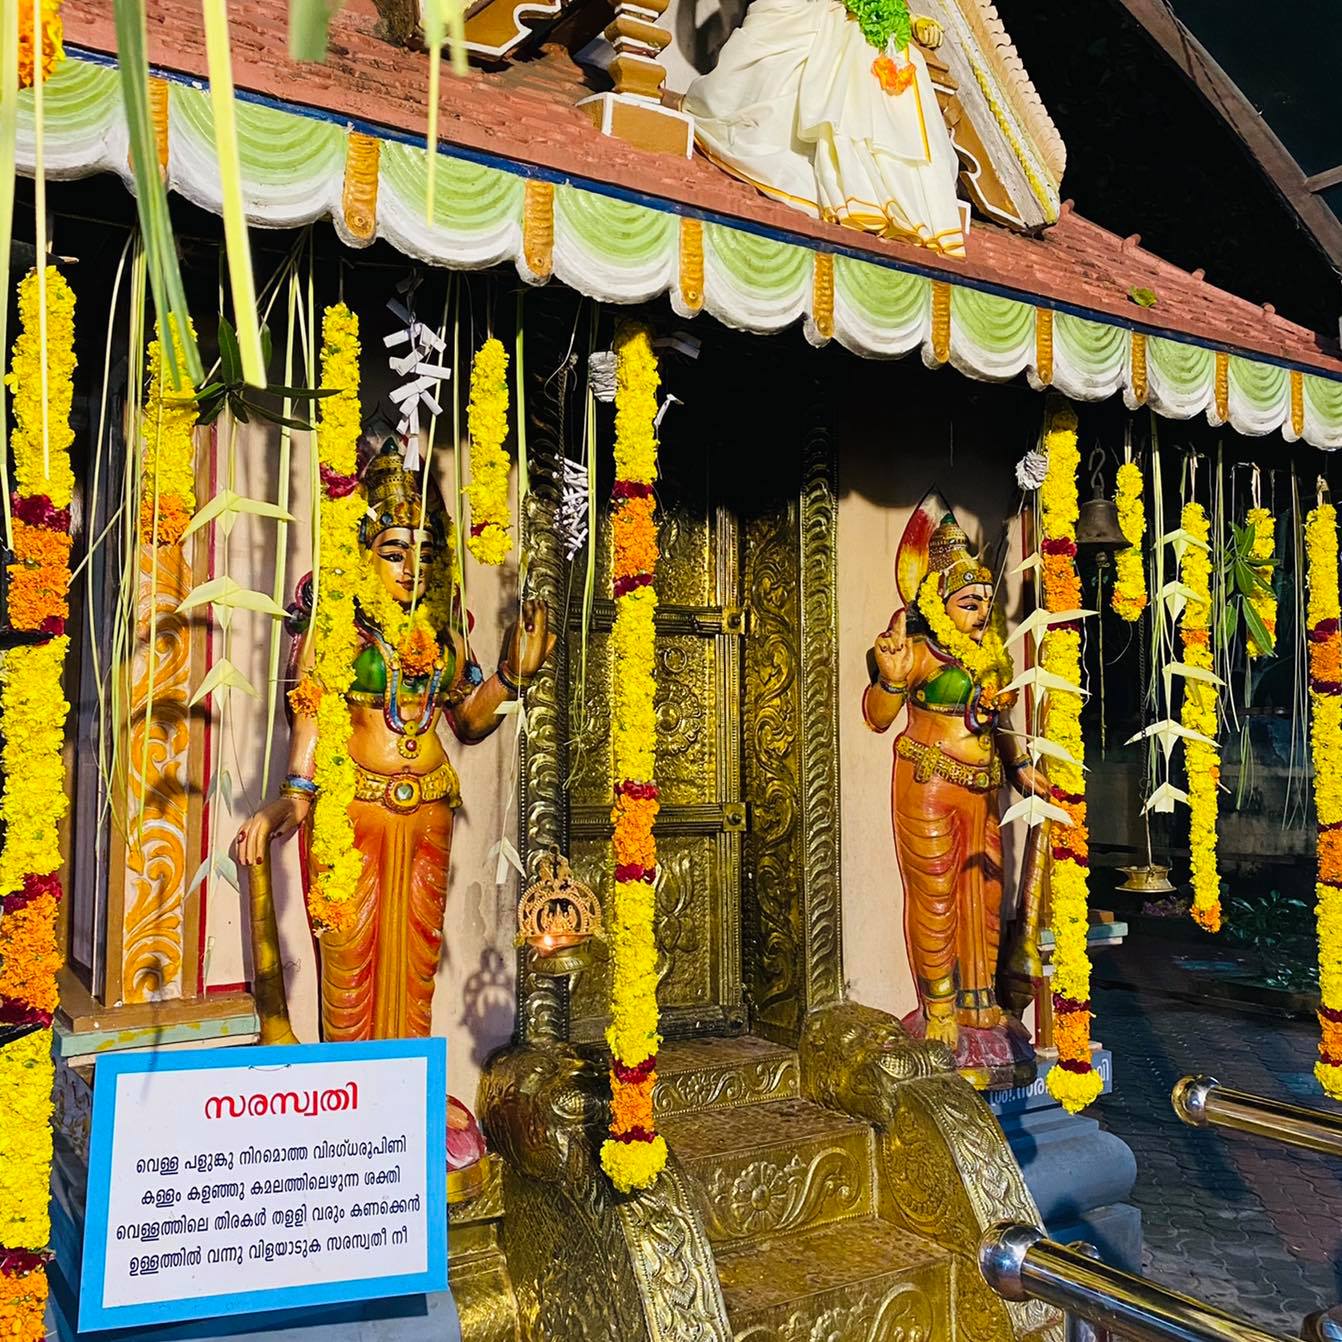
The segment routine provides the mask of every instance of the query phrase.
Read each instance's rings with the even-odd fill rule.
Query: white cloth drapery
[[[753,0],[743,23],[723,47],[716,69],[692,82],[682,105],[694,116],[699,147],[722,167],[770,195],[818,217],[917,243],[949,255],[963,255],[965,220],[956,197],[958,163],[922,56],[912,43],[905,54],[887,52],[896,62],[912,61],[915,79],[901,93],[887,93],[872,66],[879,56],[840,0]]]

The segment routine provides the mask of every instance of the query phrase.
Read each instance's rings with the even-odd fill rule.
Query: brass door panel
[[[659,538],[657,640],[657,779],[662,801],[657,826],[659,873],[656,889],[660,976],[658,994],[665,1034],[743,1029],[740,951],[741,846],[748,819],[740,781],[741,663],[745,618],[740,604],[737,519],[728,509],[708,506],[707,453],[684,449],[666,463],[668,473],[659,484]],[[576,872],[596,889],[606,908],[610,882],[611,696],[610,634],[615,603],[605,598],[595,602],[588,637],[585,689],[580,687],[581,621],[572,611],[565,639],[569,692],[569,848]],[[576,982],[570,1006],[570,1033],[575,1040],[592,1040],[605,1031],[609,964],[600,960]],[[610,590],[609,509],[603,506],[597,533],[597,591]]]

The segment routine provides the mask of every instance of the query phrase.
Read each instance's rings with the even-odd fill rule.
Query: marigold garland
[[[1051,759],[1048,768],[1053,801],[1072,816],[1073,825],[1053,828],[1050,869],[1051,916],[1054,939],[1052,990],[1058,1062],[1047,1072],[1047,1089],[1071,1113],[1083,1109],[1099,1095],[1103,1083],[1091,1060],[1090,964],[1088,953],[1088,834],[1086,825],[1081,720],[1082,699],[1079,693],[1049,690],[1045,704],[1041,734],[1070,754],[1074,762]],[[1052,612],[1078,609],[1081,589],[1075,567],[1079,455],[1076,414],[1065,401],[1052,401],[1044,438],[1048,469],[1040,491],[1043,556],[1057,561],[1057,582],[1044,584],[1044,607]],[[1081,638],[1075,625],[1050,625],[1041,647],[1040,666],[1074,685],[1081,685]]]
[[[1264,585],[1249,596],[1248,600],[1272,640],[1272,645],[1261,647],[1250,631],[1246,638],[1246,653],[1252,660],[1272,655],[1275,647],[1277,616],[1277,599],[1272,586],[1276,552],[1275,519],[1267,509],[1255,506],[1246,514],[1246,523],[1253,528],[1254,539],[1247,559]]]
[[[1220,884],[1217,866],[1217,812],[1221,762],[1218,745],[1188,739],[1184,746],[1190,810],[1190,845],[1193,893],[1192,916],[1206,931],[1217,932],[1221,927]],[[1193,593],[1184,608],[1180,624],[1184,663],[1211,673],[1214,666],[1209,624],[1211,611],[1209,525],[1204,508],[1196,502],[1185,503],[1180,524],[1194,541],[1185,545],[1180,568],[1180,580]],[[1217,736],[1217,688],[1214,684],[1186,676],[1181,709],[1181,725],[1216,742]]]
[[[315,703],[317,734],[313,779],[319,791],[313,809],[311,855],[315,874],[308,891],[309,914],[315,930],[342,930],[347,926],[361,865],[348,808],[355,796],[355,769],[348,750],[353,727],[346,697],[359,642],[355,619],[355,599],[363,569],[357,536],[366,505],[360,493],[340,491],[337,482],[355,475],[360,424],[359,385],[359,338],[357,317],[342,302],[325,310],[320,385],[338,393],[322,399],[317,444],[324,485],[320,501],[321,563],[313,622],[313,691],[304,691],[304,702]]]
[[[53,1070],[50,1022],[58,1000],[56,974],[63,963],[56,934],[57,906],[61,896],[59,826],[68,809],[63,752],[68,705],[61,686],[69,639],[64,634],[70,571],[70,505],[74,483],[69,461],[74,366],[74,295],[56,268],[46,271],[47,324],[46,441],[36,272],[19,284],[20,327],[7,382],[14,396],[15,422],[11,440],[17,488],[13,503],[15,561],[10,570],[9,617],[15,628],[48,634],[47,641],[13,649],[0,658],[0,777],[0,819],[5,835],[0,854],[0,1022],[35,1027],[0,1047],[0,1335],[26,1342],[43,1338],[47,1285],[42,1266],[50,1236],[49,1207]]]
[[[14,427],[11,439],[17,492],[24,497],[45,496],[56,510],[69,508],[74,487],[68,452],[74,436],[69,421],[73,395],[74,347],[74,295],[65,279],[53,265],[46,271],[47,337],[47,456],[44,463],[41,361],[38,278],[34,270],[19,283],[20,334],[14,343],[11,370],[6,381],[13,397]]]
[[[1307,615],[1310,662],[1311,739],[1318,837],[1317,925],[1321,1004],[1319,1015],[1321,1038],[1315,1074],[1329,1097],[1342,1101],[1342,866],[1338,835],[1342,835],[1342,684],[1335,669],[1342,663],[1342,608],[1339,603],[1338,542],[1335,507],[1322,503],[1307,516],[1305,531],[1308,594]]]
[[[44,83],[48,81],[65,58],[63,46],[63,22],[60,11],[61,0],[41,0],[40,6],[42,78]],[[30,0],[19,0],[18,76],[20,89],[30,87],[35,83],[36,63],[36,46],[33,29],[34,7]]]
[[[194,458],[194,433],[199,411],[190,386],[173,387],[165,367],[160,339],[151,340],[146,351],[148,381],[142,417],[144,452],[141,475],[140,530],[142,541],[160,546],[178,545],[196,509]],[[179,370],[185,366],[184,348],[173,317],[168,318]]]
[[[1115,499],[1120,530],[1128,544],[1117,552],[1115,559],[1115,580],[1111,598],[1111,609],[1129,623],[1136,621],[1148,605],[1148,598],[1142,542],[1146,528],[1142,474],[1135,463],[1127,460],[1117,471]]]
[[[601,1148],[602,1165],[621,1192],[651,1186],[667,1160],[666,1140],[656,1133],[652,1103],[658,1045],[657,968],[654,883],[657,863],[653,828],[659,804],[655,780],[656,727],[655,634],[657,541],[652,490],[657,475],[656,396],[660,376],[647,329],[628,325],[616,339],[615,489],[613,591],[617,607],[612,635],[612,730],[614,898],[608,922],[612,956],[611,1023],[605,1035],[612,1053],[610,1135]]]
[[[934,640],[941,649],[952,656],[990,696],[1013,678],[1013,665],[999,632],[990,626],[985,632],[981,642],[977,642],[957,627],[946,612],[945,603],[940,594],[940,574],[929,572],[920,586],[917,598],[919,611],[925,619]]]
[[[492,337],[479,348],[472,363],[468,412],[471,481],[464,490],[471,507],[471,527],[466,543],[472,555],[482,564],[500,565],[511,549],[509,499],[509,461],[503,446],[508,430],[507,418],[509,399],[507,376],[509,357],[501,341]]]

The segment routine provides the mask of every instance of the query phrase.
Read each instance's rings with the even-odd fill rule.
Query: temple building
[[[1,683],[0,1079],[5,1055],[55,1063],[51,1221],[10,1212],[0,1179],[0,1305],[58,1337],[459,1338],[466,1342],[982,1342],[1061,1336],[1053,1297],[1001,1294],[980,1269],[980,1246],[1003,1220],[1089,1244],[1116,1270],[1142,1271],[1140,1215],[1128,1199],[1140,1158],[1089,1107],[1123,1082],[1124,1057],[1091,1014],[1090,969],[1129,935],[1114,890],[1186,893],[1182,912],[1214,934],[1222,873],[1271,850],[1342,893],[1328,725],[1342,696],[1319,652],[1339,636],[1329,452],[1342,444],[1336,222],[1324,186],[1278,198],[1287,167],[1206,100],[1145,36],[1148,5],[1005,7],[987,0],[62,0],[63,56],[18,69],[5,371],[12,376]],[[446,1290],[365,1290],[348,1275],[301,1310],[266,1303],[273,1262],[257,1253],[231,1286],[113,1285],[115,1198],[98,1180],[121,1148],[98,1128],[125,1059],[207,1053],[251,1070],[375,1057],[382,1041],[446,1040]],[[1320,1085],[1342,1083],[1342,979],[1321,917]],[[0,1094],[0,1150],[44,1187],[46,1119]],[[321,1208],[326,1196],[252,1183],[225,1213]],[[345,1131],[344,1080],[311,1092],[332,1142]],[[224,1151],[224,1090],[183,1141]],[[1159,140],[1197,136],[1182,194]],[[27,728],[41,682],[69,717]],[[187,1111],[152,1118],[164,1158]],[[1117,98],[1089,85],[1114,49]]]

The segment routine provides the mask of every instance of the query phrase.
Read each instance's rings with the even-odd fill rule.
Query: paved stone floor
[[[1264,1327],[1295,1336],[1304,1314],[1342,1301],[1342,1162],[1219,1130],[1186,1128],[1175,1116],[1168,1100],[1173,1083],[1187,1073],[1208,1072],[1229,1086],[1321,1109],[1328,1104],[1311,1073],[1317,1037],[1312,1023],[1248,1014],[1114,985],[1114,979],[1141,980],[1130,944],[1120,954],[1125,974],[1097,964],[1096,1034],[1115,1055],[1115,1092],[1096,1105],[1095,1115],[1135,1151],[1139,1173],[1133,1196],[1143,1215],[1146,1273],[1153,1278],[1246,1317]]]

